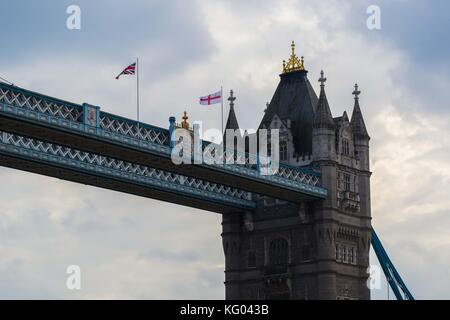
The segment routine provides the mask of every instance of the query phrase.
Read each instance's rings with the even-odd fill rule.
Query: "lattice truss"
[[[231,150],[227,150],[221,151],[222,146],[217,146],[216,148],[206,147],[203,150],[203,155],[204,159],[207,159],[212,162],[215,158],[217,149],[220,153],[219,158],[221,162],[223,157],[223,164],[232,164],[243,165],[248,168],[256,170],[257,166],[257,161],[256,155],[251,155],[247,153],[237,152]],[[209,143],[208,146],[212,146]]]
[[[161,170],[112,158],[107,157],[54,144],[47,142],[0,131],[0,142],[4,144],[14,145],[13,146],[43,153],[63,158],[69,160],[73,160],[87,164],[98,166],[116,171],[139,178],[144,177],[166,182],[173,184],[222,195],[240,200],[251,201],[251,193],[246,191],[214,183]]]
[[[281,163],[278,171],[277,175],[284,178],[295,181],[315,186],[319,186],[320,182],[320,177],[317,175],[309,173],[304,171],[300,168],[296,168],[284,166]]]
[[[320,179],[319,175],[310,172],[302,168],[297,168],[293,167],[280,163],[278,171],[273,175],[277,176],[301,183],[314,186],[320,186]],[[257,166],[255,163],[257,163],[256,155],[245,153],[239,152],[235,152],[232,150],[224,150],[224,159],[225,163],[231,163],[235,160],[235,163],[239,163],[252,170],[256,170]],[[205,156],[206,156],[213,160],[214,157],[214,148],[210,148]]]
[[[25,94],[18,90],[16,91],[10,89],[0,88],[0,102],[12,105],[50,115],[56,117],[60,117],[64,119],[76,122],[82,122],[82,111],[81,106],[60,103],[37,95]]]
[[[169,135],[168,131],[156,128],[149,127],[145,124],[141,124],[138,126],[137,122],[133,122],[122,119],[115,118],[109,115],[105,114],[101,114],[100,119],[100,126],[102,129],[119,133],[125,135],[163,145],[169,145]]]
[[[55,117],[59,117],[74,122],[83,122],[83,110],[82,106],[65,102],[58,102],[50,98],[30,93],[25,93],[19,90],[0,87],[0,103],[4,103],[21,108],[35,111]],[[166,130],[155,128],[142,124],[138,126],[137,122],[127,121],[124,119],[115,118],[107,114],[101,113],[100,121],[100,125],[102,129],[114,132],[152,142],[157,144],[168,145],[169,141],[169,134]]]

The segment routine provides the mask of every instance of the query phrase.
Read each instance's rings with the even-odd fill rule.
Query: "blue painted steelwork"
[[[229,152],[224,152],[225,163],[228,158],[232,158],[232,162],[240,160],[243,165],[229,164],[203,164],[204,166],[208,166],[216,170],[240,175],[244,175],[250,179],[255,179],[267,181],[269,183],[316,196],[316,197],[325,198],[328,191],[320,186],[320,173],[308,169],[295,167],[280,163],[278,171],[274,174],[270,175],[262,175],[258,166],[260,166],[260,156],[246,153],[241,153],[233,151]],[[212,163],[213,155],[204,155],[205,158],[209,158]],[[219,145],[218,149],[222,149]]]
[[[372,227],[372,232],[371,243],[385,275],[389,284],[397,299],[398,300],[414,300],[414,298],[408,289],[397,271],[383,247],[381,242],[376,233]]]
[[[206,201],[216,202],[243,209],[254,209],[256,205],[252,198],[251,193],[239,189],[221,185],[195,178],[176,174],[153,168],[91,153],[47,142],[0,131],[0,154],[28,159],[37,162],[42,162],[58,167],[63,167],[97,176],[109,177],[158,189],[197,198]]]
[[[55,99],[35,93],[30,91],[0,83],[0,111],[11,116],[49,126],[62,130],[69,130],[76,133],[100,137],[116,142],[144,149],[149,152],[170,156],[169,136],[168,130],[144,124],[140,124],[140,135],[138,139],[135,127],[136,122],[128,119],[103,112],[98,112],[99,119],[94,120],[100,127],[93,126],[83,122],[83,106]]]
[[[138,126],[136,121],[115,115],[100,111],[99,107],[92,106],[87,104],[79,105],[47,96],[3,83],[0,83],[0,112],[12,117],[56,129],[87,136],[98,138],[125,145],[170,159],[171,149],[171,133],[174,129],[172,122],[170,130],[142,123]],[[268,184],[285,188],[319,198],[325,198],[328,191],[320,186],[320,174],[304,168],[298,168],[280,164],[280,170],[272,175],[261,175],[256,165],[201,164],[199,166],[256,181],[263,182]],[[201,145],[208,145],[205,141]]]

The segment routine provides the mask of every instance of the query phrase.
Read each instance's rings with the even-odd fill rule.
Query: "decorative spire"
[[[325,92],[325,87],[324,83],[328,80],[324,77],[324,73],[322,69],[321,76],[318,81],[321,83],[320,88],[321,86],[320,94],[316,111],[313,122],[313,128],[323,128],[334,129],[335,125],[330,109]]]
[[[297,71],[301,71],[305,70],[304,67],[304,59],[303,55],[299,60],[295,52],[295,43],[296,42],[292,41],[291,46],[291,55],[288,61],[283,60],[283,73],[287,73]]]
[[[323,89],[325,85],[324,84],[327,80],[324,76],[324,72],[322,69],[320,75],[322,76],[317,80],[322,84],[320,85],[321,89]]]
[[[182,116],[183,122],[181,124],[182,128],[187,129],[189,129],[189,124],[188,120],[189,118],[186,111],[184,111],[184,113],[183,118]]]
[[[239,129],[239,127],[236,115],[235,116],[234,106],[234,102],[236,99],[236,97],[234,95],[234,91],[232,90],[230,90],[230,95],[228,99],[229,102],[230,100],[230,109],[225,129],[231,129],[235,130]]]
[[[358,90],[358,84],[356,83],[354,87],[355,89],[352,93],[355,97],[354,96],[355,101],[359,100],[359,96],[361,93],[362,92]]]
[[[354,135],[358,137],[370,139],[365,124],[359,104],[359,96],[362,92],[358,90],[358,86],[359,85],[355,84],[355,90],[351,93],[355,96],[354,98],[355,102],[350,124],[351,124],[352,130]]]
[[[236,97],[234,97],[234,93],[233,90],[230,90],[230,95],[228,99],[229,102],[230,100],[230,108],[233,108],[234,106],[234,102],[236,99]]]

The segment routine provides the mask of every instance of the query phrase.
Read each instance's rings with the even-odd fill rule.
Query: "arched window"
[[[342,141],[343,146],[343,150],[342,150],[344,155],[347,156],[351,155],[350,154],[349,140],[344,138]]]

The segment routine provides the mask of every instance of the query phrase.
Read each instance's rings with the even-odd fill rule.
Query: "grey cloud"
[[[172,251],[162,248],[158,248],[160,249],[155,249],[142,253],[138,255],[138,259],[154,260],[155,259],[164,261],[166,263],[175,263],[192,262],[197,261],[202,257],[198,253],[191,251]]]
[[[147,67],[152,71],[147,74],[147,81],[160,79],[162,75],[181,70],[190,64],[205,58],[214,51],[214,46],[204,25],[196,1],[128,1],[126,5],[121,1],[93,1],[81,0],[76,3],[81,9],[81,30],[70,31],[66,27],[66,9],[74,1],[47,1],[34,2],[14,1],[2,2],[0,13],[1,26],[8,31],[4,33],[3,41],[12,45],[15,50],[2,50],[0,56],[5,64],[14,61],[20,62],[29,60],[38,61],[55,54],[64,56],[69,65],[75,57],[94,58],[97,62],[116,61],[118,68],[122,68],[141,54],[143,68]],[[85,76],[95,71],[95,66],[87,63],[84,69]]]

